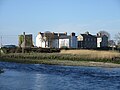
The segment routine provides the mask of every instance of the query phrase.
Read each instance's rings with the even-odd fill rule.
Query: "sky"
[[[16,38],[18,38],[16,37],[24,32],[28,34],[33,34],[34,41],[38,32],[43,32],[47,31],[54,32],[67,32],[69,35],[71,32],[75,32],[77,36],[78,35],[87,31],[94,35],[100,31],[104,30],[105,31],[109,32],[111,36],[111,39],[114,39],[115,34],[117,34],[120,30],[120,0],[0,0],[0,35],[2,39],[0,41],[1,42],[5,44],[10,44],[13,42],[18,42]]]

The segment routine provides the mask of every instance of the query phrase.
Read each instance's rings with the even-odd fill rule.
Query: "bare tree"
[[[51,49],[52,45],[52,42],[54,38],[54,37],[53,33],[52,33],[48,31],[47,30],[44,34],[44,37],[46,37],[46,41],[48,41],[48,45]]]
[[[108,46],[111,47],[117,46],[116,45],[116,44],[114,40],[109,40],[108,42]]]
[[[117,32],[119,33],[115,35],[115,37],[118,47],[120,47],[120,32]]]
[[[104,31],[99,31],[98,34],[99,32],[102,36],[105,35],[109,38],[107,39],[110,39],[110,34],[106,31],[102,30]]]

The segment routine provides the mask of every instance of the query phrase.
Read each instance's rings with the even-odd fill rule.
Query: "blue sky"
[[[22,32],[30,33],[34,35],[34,37],[36,36],[38,32],[43,32],[47,31],[56,32],[68,32],[68,34],[72,32],[75,32],[77,35],[84,32],[88,31],[92,34],[96,34],[98,32],[102,30],[104,30],[110,33],[113,40],[114,35],[120,32],[120,0],[0,0],[0,35],[5,36],[10,36],[22,34]]]

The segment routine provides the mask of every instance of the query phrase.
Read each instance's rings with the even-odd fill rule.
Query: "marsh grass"
[[[25,54],[19,53],[15,53],[5,54],[1,55],[0,60],[3,61],[1,60],[6,60],[10,59],[8,60],[12,62],[16,61],[14,62],[30,63],[44,63],[53,64],[57,63],[56,64],[63,61],[65,62],[66,61],[87,61],[102,62],[109,62],[116,63],[120,64],[120,60],[113,60],[114,57],[120,57],[120,53],[111,51],[103,51],[87,50],[63,50],[59,53],[23,53]]]
[[[89,50],[63,50],[59,53],[64,54],[69,54],[74,55],[78,55],[85,58],[96,59],[111,59],[115,57],[120,57],[120,53],[113,51],[103,51]]]

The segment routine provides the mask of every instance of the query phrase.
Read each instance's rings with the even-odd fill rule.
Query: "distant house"
[[[19,35],[18,38],[19,38],[19,42],[18,46],[21,47],[33,47],[32,34],[25,34],[25,31],[23,35]]]
[[[71,34],[71,35],[64,36],[60,36],[59,39],[59,48],[65,47],[70,48],[77,48],[77,35],[76,37],[74,32],[72,33]]]
[[[42,47],[46,45],[43,45],[43,37],[41,33],[39,32],[36,38],[36,46],[38,47]]]
[[[101,33],[97,33],[97,47],[101,48],[108,47],[108,37],[105,35],[101,35]]]
[[[78,48],[83,48],[86,49],[84,48],[91,49],[97,48],[97,37],[94,35],[89,34],[89,32],[84,33],[86,34],[82,34],[78,35],[77,39],[78,43]]]
[[[59,34],[58,34],[53,32],[53,33],[46,31],[48,32],[43,33],[39,32],[36,38],[36,45],[37,47],[46,48],[58,48],[58,40]],[[60,34],[61,35],[66,35],[64,34]]]
[[[52,32],[54,33],[47,32],[43,33],[39,32],[36,38],[36,45],[37,47],[48,48],[60,48],[64,47],[71,48],[77,48],[77,36],[76,38],[75,33],[70,34],[72,35],[67,35],[66,31],[65,33],[56,33]]]

